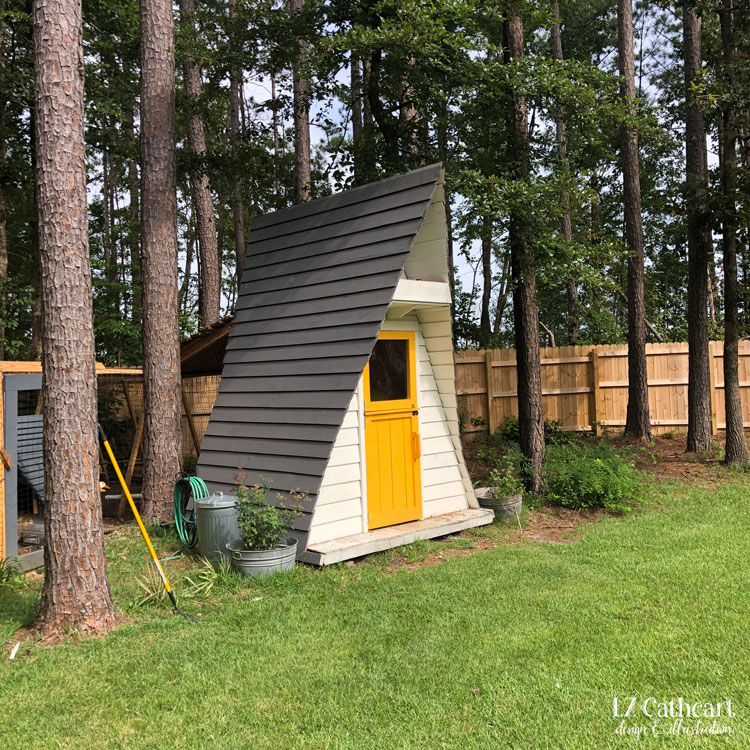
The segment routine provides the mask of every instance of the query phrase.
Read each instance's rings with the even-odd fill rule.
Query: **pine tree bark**
[[[304,72],[307,62],[307,42],[300,34],[295,41],[297,48],[293,65],[293,101],[294,123],[295,155],[298,202],[305,202],[311,200],[310,127],[309,123],[310,89],[309,80]],[[289,0],[292,17],[298,20],[304,6],[304,0]]]
[[[480,315],[480,327],[483,337],[488,337],[491,332],[490,305],[492,280],[492,219],[488,216],[482,217],[481,236],[482,260],[482,275],[483,279],[482,296]]]
[[[577,343],[580,333],[578,302],[578,282],[574,279],[570,279],[566,285],[567,307],[567,323],[568,343],[573,346]],[[555,109],[556,131],[556,143],[558,156],[561,166],[566,170],[568,169],[567,148],[567,139],[565,115],[562,105],[558,103]],[[569,195],[565,192],[560,196],[563,210],[560,222],[560,233],[567,243],[572,242],[573,237]],[[554,59],[562,62],[564,58],[562,43],[561,27],[559,23],[553,23],[551,30],[552,50]],[[559,0],[553,0],[552,7],[553,17],[560,19]]]
[[[363,140],[362,85],[361,62],[354,52],[351,52],[350,67],[350,88],[352,131],[353,171],[355,184],[362,184],[361,179],[363,175]]]
[[[40,259],[40,244],[38,223],[34,223],[30,230],[30,238],[32,262],[32,268],[31,343],[32,351],[37,359],[42,357],[42,305]],[[32,172],[36,177],[37,173],[37,148],[36,103],[33,97],[29,103],[30,157]],[[39,207],[38,186],[35,179],[33,191],[33,213],[39,217]],[[33,18],[33,9],[31,0],[27,0],[27,6],[30,14]]]
[[[738,366],[739,362],[738,349],[739,327],[738,305],[739,295],[737,276],[737,175],[736,142],[737,138],[736,117],[733,103],[728,101],[723,105],[721,137],[721,177],[723,205],[722,218],[724,278],[724,321],[725,331],[723,365],[726,424],[726,439],[725,456],[727,464],[743,464],[749,461],[747,440],[744,431]],[[735,50],[732,0],[724,0],[719,15],[721,31],[724,84],[728,92],[734,90],[735,84],[734,68],[735,64]]]
[[[4,105],[0,111],[0,361],[5,359],[5,322],[7,302],[7,290],[5,286],[8,275],[8,254],[7,231],[5,204],[5,196],[3,186],[3,180],[5,176],[6,122],[6,109]],[[0,0],[0,59],[4,59],[6,52],[6,28],[5,17],[6,5],[5,0]],[[5,73],[4,66],[0,65],[0,86],[5,86]]]
[[[618,56],[620,76],[620,94],[625,108],[626,120],[621,129],[621,155],[623,175],[625,237],[628,255],[628,400],[626,417],[625,434],[647,444],[652,438],[650,424],[646,346],[645,282],[643,233],[642,226],[638,132],[635,120],[637,116],[633,40],[632,0],[618,0]]]
[[[44,510],[46,539],[44,550],[45,577],[38,623],[43,633],[54,637],[74,628],[85,635],[104,633],[117,623],[107,576],[99,487],[97,408],[92,293],[89,259],[84,131],[83,60],[81,6],[79,0],[35,0],[33,7],[35,74],[37,175],[44,326],[42,359],[44,415],[43,440],[46,486]]]
[[[193,155],[196,163],[190,174],[191,185],[196,215],[196,222],[201,268],[201,296],[200,305],[202,324],[207,327],[220,319],[220,266],[216,227],[210,183],[205,164],[207,151],[203,120],[199,111],[199,102],[201,94],[201,73],[199,64],[189,55],[185,55],[183,62],[184,84],[188,102],[187,137],[189,149]],[[179,0],[180,11],[183,22],[195,30],[195,0]]]
[[[699,80],[702,68],[701,39],[701,20],[693,0],[686,0],[683,9],[683,36],[686,109],[686,177],[688,256],[688,337],[689,351],[688,418],[687,451],[700,452],[709,449],[712,440],[711,427],[708,319],[708,288],[707,279],[708,259],[712,249],[708,203],[708,175],[705,127],[703,113],[697,100],[695,87]]]
[[[141,137],[143,300],[144,407],[145,415],[144,445],[143,514],[147,520],[167,519],[171,516],[172,489],[181,465],[181,414],[178,304],[177,212],[175,158],[175,106],[174,27],[171,2],[167,0],[140,0],[141,42]]]
[[[133,321],[137,324],[142,323],[142,265],[139,230],[140,206],[138,165],[135,156],[137,149],[135,130],[135,119],[133,107],[129,107],[126,112],[125,129],[131,156],[128,160],[127,175],[129,199],[128,216],[129,221],[128,234],[128,245],[130,258],[133,292]]]
[[[542,407],[542,396],[539,337],[539,318],[536,297],[536,275],[534,250],[530,242],[530,230],[525,212],[517,205],[511,211],[508,230],[511,255],[511,271],[513,282],[513,305],[518,381],[519,427],[521,448],[525,458],[524,483],[529,492],[538,492],[543,486],[543,469],[545,450],[544,419]],[[512,171],[516,179],[527,182],[530,176],[529,134],[525,98],[514,89],[512,93],[512,109],[509,113]],[[506,63],[523,57],[523,23],[517,7],[511,9],[508,20],[504,22],[504,34],[506,41]]]
[[[419,143],[417,131],[418,114],[415,104],[415,91],[407,76],[405,76],[399,89],[399,129],[401,148],[401,155],[406,164],[417,165],[419,158]],[[416,63],[413,57],[408,60],[409,68],[415,67]]]
[[[233,217],[235,252],[236,268],[236,285],[238,289],[244,266],[245,248],[245,222],[241,180],[239,174],[240,113],[240,95],[242,88],[242,75],[237,65],[233,64],[230,69],[230,143],[234,164],[233,193]],[[232,36],[234,36],[234,29],[236,9],[236,0],[230,0],[229,6],[230,20],[232,27]]]
[[[5,286],[6,281],[8,277],[8,251],[5,206],[5,199],[2,184],[0,182],[0,360],[5,360],[5,328],[4,323],[6,314],[7,298],[7,292]],[[0,149],[4,149],[4,143],[0,142]]]

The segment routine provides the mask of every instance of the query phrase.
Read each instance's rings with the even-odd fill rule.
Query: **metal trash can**
[[[226,543],[238,539],[241,535],[238,518],[237,505],[237,496],[218,492],[208,497],[195,501],[196,520],[199,548],[202,556],[213,561],[218,561],[222,558],[228,560],[229,556],[226,547]]]

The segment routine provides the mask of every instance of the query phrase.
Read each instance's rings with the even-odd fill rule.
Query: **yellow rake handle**
[[[107,438],[100,424],[99,431],[103,444],[123,490],[145,542],[164,585],[166,591],[173,603],[176,604],[171,587],[152,544],[149,536],[139,514],[135,504]]]

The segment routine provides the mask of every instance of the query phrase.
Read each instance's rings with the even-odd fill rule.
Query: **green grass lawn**
[[[149,566],[132,528],[109,540],[110,574],[118,606],[132,620],[107,638],[48,647],[24,645],[13,662],[0,655],[0,748],[442,748],[616,748],[633,746],[750,748],[750,483],[741,476],[705,491],[667,484],[655,487],[658,505],[586,526],[581,539],[570,544],[513,543],[461,555],[448,555],[436,565],[400,570],[377,555],[367,563],[319,570],[300,566],[291,574],[256,583],[225,585],[204,601],[183,599],[186,609],[200,616],[196,626],[155,605],[136,607],[137,588],[132,575],[145,573]],[[613,697],[633,697],[714,702],[732,700],[731,737],[617,736]],[[0,641],[12,640],[13,631],[33,614],[38,592],[0,592]],[[424,542],[409,552],[413,558],[468,542]],[[496,539],[512,533],[512,527],[495,526],[468,534],[468,539]],[[193,562],[168,563],[182,593]],[[163,556],[176,548],[172,538],[156,540]],[[645,717],[632,716],[627,726],[646,725]]]

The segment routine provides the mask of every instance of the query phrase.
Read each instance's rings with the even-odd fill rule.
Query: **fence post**
[[[497,427],[496,420],[494,415],[493,398],[493,383],[494,381],[492,363],[492,359],[493,351],[488,349],[485,353],[486,380],[487,386],[488,429],[490,435],[494,434]]]
[[[600,389],[599,385],[600,379],[599,364],[598,347],[595,346],[591,351],[592,369],[593,408],[592,417],[592,422],[594,427],[594,431],[597,436],[601,434],[601,428],[600,417],[603,416],[603,410],[600,411],[599,405],[600,399]]]
[[[716,363],[715,350],[716,341],[709,340],[709,372],[710,394],[711,428],[712,436],[718,434],[716,400],[717,396],[716,391],[716,378],[715,367]]]

